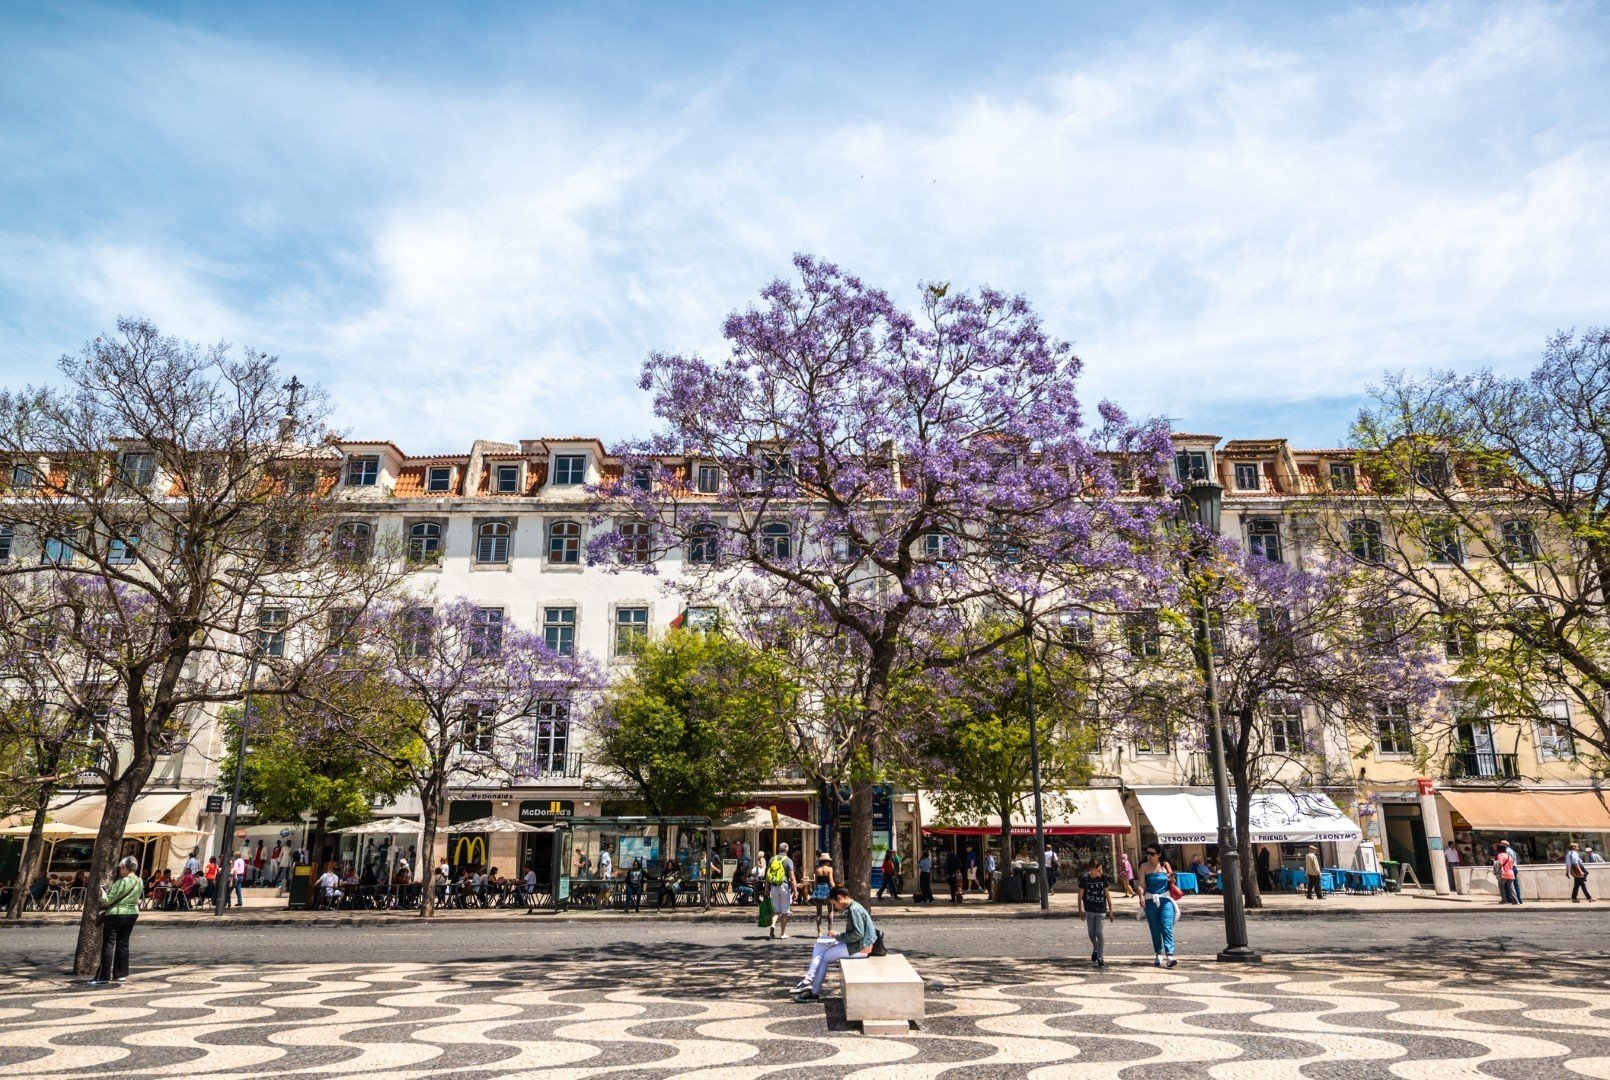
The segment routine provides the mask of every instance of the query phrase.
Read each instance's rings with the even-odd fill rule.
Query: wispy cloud
[[[1526,365],[1554,327],[1602,321],[1610,286],[1609,133],[1604,23],[1593,8],[1448,6],[1342,11],[1322,25],[1267,27],[1245,9],[1223,22],[1191,12],[986,78],[941,56],[922,83],[821,60],[831,105],[781,92],[762,45],[655,67],[632,101],[568,80],[474,73],[477,57],[415,77],[342,49],[310,50],[136,18],[84,39],[59,26],[17,27],[4,92],[0,145],[27,165],[1,186],[0,368],[9,379],[43,375],[43,360],[95,333],[120,312],[140,311],[184,335],[267,347],[334,390],[345,426],[423,451],[494,438],[583,430],[618,438],[651,424],[634,373],[649,348],[717,350],[719,319],[802,249],[828,256],[906,296],[920,278],[994,284],[1030,294],[1055,332],[1078,341],[1092,393],[1186,419],[1200,415],[1258,436],[1283,417],[1302,439],[1338,439],[1348,402],[1386,367]]]

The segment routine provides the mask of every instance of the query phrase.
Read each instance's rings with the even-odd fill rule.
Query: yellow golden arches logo
[[[454,850],[453,864],[458,865],[470,864],[479,865],[486,862],[486,848],[485,837],[478,835],[461,835],[458,840]]]

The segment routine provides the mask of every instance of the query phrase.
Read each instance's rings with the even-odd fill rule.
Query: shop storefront
[[[1076,864],[1098,858],[1111,868],[1115,868],[1118,838],[1130,833],[1131,824],[1120,792],[1113,788],[1047,792],[1041,798],[1047,846],[1056,850],[1066,877]],[[953,852],[963,861],[969,848],[975,850],[982,862],[984,854],[994,853],[1000,866],[1016,861],[1032,861],[1036,834],[1031,800],[1026,799],[1011,819],[1012,852],[1000,851],[1001,822],[997,814],[972,822],[950,821],[941,815],[931,796],[919,792],[917,805],[927,849],[936,857],[936,866],[945,866],[945,857]]]
[[[1564,856],[1570,842],[1603,856],[1610,841],[1610,794],[1590,791],[1502,791],[1454,789],[1438,792],[1439,808],[1446,816],[1442,830],[1458,853],[1459,863],[1451,867],[1454,887],[1457,892],[1497,893],[1497,885],[1489,869],[1497,842],[1507,839],[1523,869],[1523,892],[1541,898],[1563,898],[1569,895],[1569,882],[1563,872]]]
[[[1251,845],[1271,849],[1271,866],[1298,865],[1310,844],[1320,844],[1322,861],[1326,866],[1349,865],[1363,834],[1327,794],[1315,792],[1278,792],[1254,794],[1250,815]],[[1142,814],[1141,843],[1159,843],[1166,858],[1177,867],[1189,866],[1193,859],[1217,856],[1218,818],[1214,793],[1207,789],[1160,789],[1136,792]]]

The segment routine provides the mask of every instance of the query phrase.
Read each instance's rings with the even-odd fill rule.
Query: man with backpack
[[[769,929],[769,936],[784,939],[788,937],[787,930],[792,900],[798,885],[794,864],[788,854],[789,846],[786,842],[778,845],[778,852],[767,864],[766,879],[773,908],[774,922]]]

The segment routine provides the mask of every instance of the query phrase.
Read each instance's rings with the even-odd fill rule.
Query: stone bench
[[[924,981],[903,955],[892,953],[884,956],[841,960],[839,965],[843,980],[846,1021],[860,1021],[864,1034],[875,1035],[901,1034],[910,1031],[910,1022],[924,1019]]]

